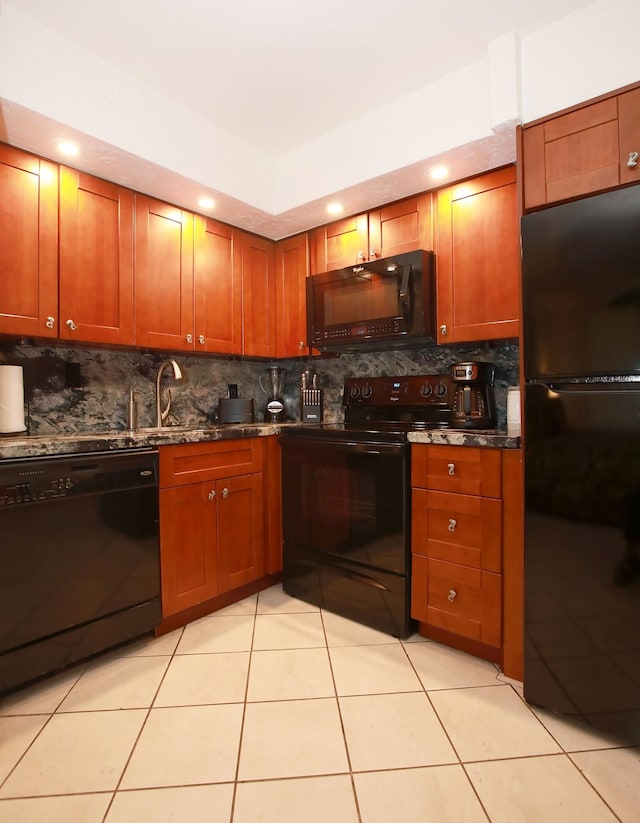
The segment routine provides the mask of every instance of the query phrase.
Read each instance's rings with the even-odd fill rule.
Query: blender
[[[283,398],[287,372],[287,370],[276,366],[271,366],[264,370],[264,374],[259,375],[259,384],[261,388],[267,395],[267,404],[264,417],[265,422],[274,423],[280,423],[285,421],[285,411]]]

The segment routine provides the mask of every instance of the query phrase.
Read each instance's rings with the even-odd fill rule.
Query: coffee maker
[[[264,375],[259,375],[259,384],[261,388],[267,395],[267,404],[264,418],[265,422],[272,423],[280,423],[285,421],[284,395],[284,391],[286,380],[287,370],[275,366],[271,366],[264,370]]]
[[[487,429],[496,427],[496,414],[494,390],[495,370],[495,364],[477,361],[456,363],[451,366],[451,376],[453,392],[451,424],[452,428],[469,429]]]

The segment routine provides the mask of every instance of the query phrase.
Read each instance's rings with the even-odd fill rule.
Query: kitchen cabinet
[[[250,356],[275,357],[276,353],[276,323],[274,310],[276,303],[275,243],[267,239],[241,232],[241,256],[243,311],[243,354]]]
[[[501,660],[502,632],[502,562],[503,530],[502,455],[500,449],[437,445],[415,444],[412,448],[412,589],[411,616],[420,622],[422,633],[431,638],[454,645],[496,662]]]
[[[194,226],[194,331],[193,347],[197,351],[236,354],[242,354],[242,294],[241,233],[236,229],[207,217],[196,215]]]
[[[163,618],[179,613],[264,576],[266,540],[263,479],[264,449],[261,437],[161,447],[160,452],[160,529]]]
[[[437,191],[438,226],[437,257],[437,305],[438,343],[454,343],[515,337],[519,334],[520,280],[520,240],[516,193],[516,167],[507,167]]]
[[[58,311],[58,167],[54,164],[5,145],[0,145],[0,273],[3,283],[0,293],[0,333],[45,337],[57,337],[59,324]]]
[[[529,209],[627,184],[640,181],[640,88],[635,88],[525,127],[522,134],[522,156],[524,208]]]
[[[432,194],[426,193],[389,204],[363,214],[351,216],[320,227],[311,232],[311,274],[352,266],[365,261],[382,258],[419,249],[433,250]]]
[[[194,333],[193,316],[193,214],[163,202],[141,195],[135,195],[135,343],[139,346],[175,350],[193,350]]]
[[[308,235],[304,233],[277,242],[275,246],[275,281],[276,345],[275,356],[281,358],[308,355],[310,351],[307,342],[306,307],[306,280],[309,270]]]
[[[59,335],[61,339],[88,341],[95,343],[133,344],[133,211],[134,195],[132,191],[66,167],[60,167],[59,239]]]

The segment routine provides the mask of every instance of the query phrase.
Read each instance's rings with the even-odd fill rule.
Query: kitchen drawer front
[[[428,558],[427,563],[426,598],[426,624],[496,647],[501,645],[501,575]]]
[[[463,494],[497,498],[501,498],[501,453],[499,449],[485,449],[473,447],[417,444],[412,447],[412,486]]]
[[[486,498],[420,489],[412,489],[412,553],[497,573],[501,572],[502,521],[502,501],[491,498]]]
[[[263,472],[263,445],[260,438],[240,438],[231,440],[171,446],[161,446],[160,451],[160,487],[164,488],[253,473]]]

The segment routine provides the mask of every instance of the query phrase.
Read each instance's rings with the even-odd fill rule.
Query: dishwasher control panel
[[[74,485],[70,477],[60,477],[56,478],[35,479],[11,485],[0,485],[0,507],[5,506],[27,503],[54,498],[64,497],[72,490]]]

